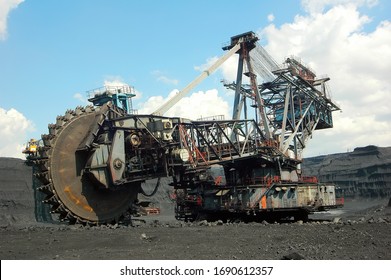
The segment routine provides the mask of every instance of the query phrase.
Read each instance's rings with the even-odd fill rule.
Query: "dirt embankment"
[[[368,146],[366,147],[355,148],[353,152],[334,154],[309,158],[305,158],[302,165],[303,173],[306,175],[317,176],[321,182],[330,182],[334,183],[341,189],[342,193],[345,197],[373,197],[371,198],[385,197],[389,198],[391,195],[391,147],[384,147]]]
[[[30,224],[36,222],[35,215],[34,191],[32,187],[32,174],[31,167],[26,166],[23,160],[11,158],[0,158],[0,210],[1,208],[0,217],[0,226],[4,226],[16,224]]]

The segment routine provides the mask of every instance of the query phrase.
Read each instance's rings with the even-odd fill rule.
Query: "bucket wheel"
[[[44,145],[40,149],[40,155],[34,162],[37,171],[34,175],[39,179],[42,185],[39,189],[47,195],[44,202],[52,205],[52,213],[58,213],[61,221],[68,221],[72,223],[95,224],[117,223],[129,210],[136,199],[140,187],[139,183],[125,185],[119,189],[114,191],[100,188],[84,173],[84,167],[93,149],[80,150],[80,144],[94,132],[92,128],[100,126],[106,116],[109,106],[105,105],[96,109],[91,106],[75,108],[77,110],[68,110],[64,116],[58,116],[56,124],[49,125],[49,135],[42,135]]]

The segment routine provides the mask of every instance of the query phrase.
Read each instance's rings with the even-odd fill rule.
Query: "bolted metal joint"
[[[116,158],[113,162],[113,167],[118,170],[122,168],[123,162],[118,158]]]

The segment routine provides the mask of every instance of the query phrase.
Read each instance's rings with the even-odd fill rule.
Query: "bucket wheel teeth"
[[[55,136],[56,134],[56,125],[54,124],[49,124],[48,127],[49,133],[51,136]]]
[[[59,203],[55,195],[53,193],[52,195],[48,195],[43,201],[45,203],[50,204],[54,206],[58,206],[59,204]]]
[[[36,168],[36,173],[41,172],[45,172],[49,170],[48,163],[47,159],[44,159],[40,157],[41,158],[32,160],[32,162]]]
[[[61,204],[57,204],[59,205],[53,205],[51,209],[51,213],[56,213],[61,214],[67,212],[65,207]]]
[[[44,146],[49,147],[51,147],[51,142],[54,137],[53,135],[49,134],[44,134],[40,136],[42,137],[41,138],[43,141]]]
[[[41,183],[45,185],[45,184],[49,184],[50,183],[49,172],[47,171],[45,172],[39,172],[34,174],[34,175]]]
[[[43,147],[39,147],[39,151],[38,149],[39,155],[39,159],[43,159],[48,160],[50,151],[50,147],[45,146]],[[44,164],[47,166],[48,166],[48,163]],[[48,168],[49,167],[45,168],[48,169]]]
[[[48,195],[53,195],[53,190],[51,184],[46,184],[48,185],[43,185],[37,188],[40,191]]]
[[[60,221],[65,222],[63,221],[67,221],[71,224],[75,224],[76,220],[74,216],[68,211],[64,211],[60,213],[59,217]]]
[[[74,110],[75,117],[76,116],[82,115],[81,114],[84,112],[83,109],[84,111],[83,107],[79,106]]]
[[[88,114],[89,113],[93,112],[94,111],[94,107],[89,105],[90,106],[86,106],[84,112]]]
[[[65,123],[66,121],[63,116],[57,116],[56,121],[56,127],[62,127]]]
[[[74,111],[72,110],[67,110],[63,118],[64,118],[65,121],[70,121],[75,115]]]

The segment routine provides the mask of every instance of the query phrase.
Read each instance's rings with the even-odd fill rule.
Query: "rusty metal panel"
[[[297,206],[302,207],[313,205],[317,196],[318,192],[318,186],[314,185],[308,185],[304,186],[298,186],[297,191]]]
[[[277,186],[273,191],[273,192],[267,199],[267,207],[270,208],[290,208],[297,207],[297,201],[296,188],[292,186]]]
[[[323,192],[323,205],[327,206],[334,205],[336,204],[335,191],[335,186],[333,185],[325,185],[322,194]]]
[[[253,208],[261,208],[260,202],[263,195],[266,191],[268,189],[265,187],[259,187],[261,188],[257,188],[251,189],[249,190],[248,207]]]
[[[315,206],[326,206],[335,205],[335,186],[331,185],[322,185],[311,184],[307,185],[288,185],[286,186],[282,185],[273,187],[273,189],[269,191],[266,198],[262,201],[262,197],[268,189],[267,187],[262,187],[250,189],[241,198],[242,204],[245,208],[254,209],[266,209],[289,208]]]

